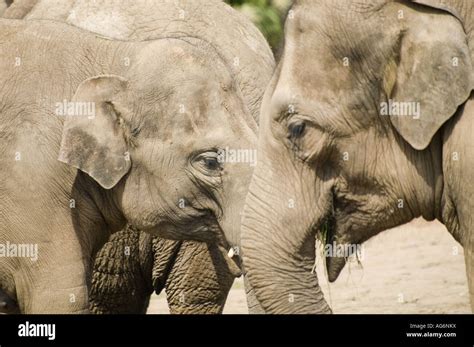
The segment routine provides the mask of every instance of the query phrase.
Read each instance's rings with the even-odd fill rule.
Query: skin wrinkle
[[[221,220],[224,213],[224,209],[221,202],[225,201],[223,194],[219,194],[220,192],[220,185],[214,186],[211,184],[203,184],[203,182],[198,180],[192,175],[190,175],[190,179],[192,179],[196,185],[202,188],[201,191],[206,197],[207,199],[203,200],[196,197],[194,201],[198,204],[195,208],[197,210],[203,210],[214,211],[214,214],[217,220]],[[204,204],[199,201],[204,201],[208,204]]]

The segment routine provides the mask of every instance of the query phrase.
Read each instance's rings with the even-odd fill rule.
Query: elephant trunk
[[[265,314],[265,312],[262,307],[257,298],[254,289],[249,282],[247,275],[244,275],[244,282],[247,300],[247,304],[249,312],[249,314]]]
[[[151,283],[153,260],[151,236],[141,232],[128,225],[125,229],[112,235],[110,239],[97,254],[95,259],[91,285],[89,293],[89,307],[91,312],[95,314],[142,314],[146,313],[150,297],[153,292],[153,288]],[[171,252],[162,251],[162,258],[166,257]]]
[[[265,312],[270,313],[288,314],[293,313],[332,313],[325,300],[316,275],[313,271],[315,256],[315,232],[310,224],[300,220],[301,215],[295,216],[290,212],[281,213],[282,203],[274,198],[275,194],[270,193],[270,185],[259,178],[257,171],[253,177],[243,214],[242,227],[242,253],[245,267],[250,284],[255,291],[256,296]],[[289,209],[297,213],[297,209]],[[274,181],[273,186],[279,186]],[[280,213],[277,211],[280,204]]]

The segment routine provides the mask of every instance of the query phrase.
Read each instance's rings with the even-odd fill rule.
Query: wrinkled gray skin
[[[153,291],[158,294],[165,289],[169,307],[171,314],[221,314],[235,275],[229,271],[227,262],[222,259],[219,249],[216,245],[190,241],[173,241],[154,237],[129,227],[124,230],[114,234],[97,255],[94,267],[90,297],[90,308],[93,313],[106,314],[133,314],[146,313],[150,297]],[[239,271],[237,266],[234,270]]]
[[[472,143],[474,109],[472,60],[474,56],[474,1],[415,1],[361,0],[296,1],[286,23],[284,55],[265,94],[259,136],[259,160],[253,176],[243,216],[242,252],[249,279],[264,309],[272,313],[326,313],[330,310],[322,294],[315,274],[311,272],[315,257],[314,247],[315,233],[328,220],[327,243],[339,245],[359,244],[381,231],[403,224],[419,216],[442,221],[453,236],[464,247],[471,301],[474,305],[474,184],[474,152]],[[382,115],[381,103],[389,99],[399,102],[420,102],[420,119],[410,116]],[[329,279],[334,282],[345,263],[345,257],[327,257],[326,261]],[[291,198],[295,208],[288,208]]]
[[[129,32],[124,26],[120,28],[107,22],[108,30],[104,29],[104,18],[111,19],[100,15],[98,7],[94,6],[93,11],[89,7],[92,1],[81,1],[71,0],[59,2],[46,0],[16,0],[9,8],[4,15],[5,18],[18,19],[52,19],[58,21],[65,21],[93,31],[99,26],[101,35],[123,39],[131,39]],[[183,254],[197,252],[198,256],[193,257],[191,262],[180,265],[181,272],[188,268],[205,268],[217,272],[206,274],[207,282],[204,287],[208,289],[202,292],[208,294],[207,298],[200,297],[199,301],[208,301],[207,306],[191,305],[193,297],[188,294],[189,302],[179,301],[174,304],[170,303],[171,312],[179,312],[196,313],[215,313],[221,311],[224,303],[221,299],[226,297],[229,289],[229,277],[238,275],[237,269],[227,270],[228,276],[221,275],[225,270],[222,266],[223,262],[213,262],[220,267],[214,270],[210,264],[204,264],[218,257],[214,254],[208,254],[207,246],[191,241],[178,242],[172,247],[166,247],[162,250],[170,252],[160,255],[162,259],[170,259],[175,255],[169,251],[178,247],[188,249],[179,251],[176,261],[180,263],[179,257]],[[249,80],[257,76],[264,80],[269,79],[271,71],[268,67],[273,66],[272,57],[268,55],[268,47],[261,42],[261,49],[255,62],[260,63],[258,59],[266,60],[266,71],[258,71],[258,67],[251,70],[237,71],[237,80],[241,82],[242,88],[246,88],[248,91],[245,97],[257,122],[260,100],[255,98],[263,95],[264,82]],[[116,306],[119,301],[132,303],[134,300],[130,293],[128,299],[124,293],[118,296],[114,294],[115,289],[110,286],[105,274],[94,275],[93,287],[105,288],[95,298],[95,305],[104,306]],[[104,4],[99,2],[102,13],[113,10],[114,14],[119,10],[123,16],[130,18],[136,18],[137,12],[127,7],[131,4],[125,2],[125,6],[117,7],[117,3],[110,9],[110,2]],[[191,292],[193,285],[200,285],[198,281],[190,275],[186,281],[178,280],[176,276],[170,276],[177,283],[173,287],[178,288],[182,291]],[[263,313],[247,281],[245,281],[248,297],[249,310],[253,313]],[[158,3],[161,17],[170,15],[170,11],[176,10],[175,6],[178,2],[171,4]],[[115,252],[117,259],[112,261],[118,267],[112,270],[118,274],[127,263],[123,258],[123,253]],[[122,312],[136,312],[133,305],[127,305],[121,303]],[[111,238],[111,245],[128,234],[124,232]],[[106,244],[98,257],[104,259],[101,255],[110,252],[110,245]],[[104,308],[93,310],[112,313],[118,310]],[[179,14],[190,5],[181,2]],[[123,282],[131,283],[134,275],[130,274],[129,278],[124,278]],[[136,283],[138,292],[143,287],[143,283]],[[134,30],[136,32],[144,29],[138,24]],[[107,283],[102,286],[97,278],[101,278]],[[209,37],[213,36],[208,34],[207,30],[200,34]],[[81,13],[81,17],[69,15],[77,12]],[[87,25],[77,19],[85,18]],[[253,92],[249,87],[253,88],[257,87],[257,93]],[[201,14],[193,14],[198,18],[203,15],[201,8]],[[136,36],[132,39],[139,40],[144,37]],[[227,9],[219,4],[218,10]],[[90,11],[96,16],[92,21]],[[156,36],[145,36],[146,39],[155,38]],[[226,42],[217,40],[218,44],[222,45]],[[245,63],[250,58],[244,55]],[[173,241],[166,241],[165,244],[172,244]],[[215,246],[208,249],[216,251]],[[250,71],[253,76],[248,76]],[[143,279],[147,282],[151,279]],[[143,3],[138,2],[141,7]],[[98,266],[96,261],[96,272]],[[155,287],[157,291],[162,290]],[[200,291],[199,287],[194,289]],[[184,306],[180,309],[178,305]],[[94,5],[98,4],[94,0]],[[230,266],[234,266],[231,261]],[[136,1],[133,6],[137,5]]]
[[[227,163],[216,165],[215,149],[228,146],[232,148],[254,148],[256,121],[252,116],[258,110],[259,96],[272,65],[271,54],[260,33],[247,21],[221,2],[213,2],[206,19],[218,20],[237,30],[227,32],[205,25],[207,20],[175,22],[180,13],[172,3],[166,18],[173,23],[153,32],[152,9],[133,7],[135,21],[147,35],[132,40],[151,39],[145,42],[118,42],[104,39],[58,23],[1,21],[2,52],[0,57],[2,106],[0,136],[9,140],[2,142],[1,191],[2,228],[0,237],[15,243],[38,243],[40,255],[36,264],[21,258],[1,258],[0,269],[2,287],[9,296],[17,299],[21,312],[87,312],[87,294],[90,260],[112,232],[122,229],[127,221],[136,227],[156,235],[177,239],[185,238],[218,243],[228,248],[221,231],[230,239],[238,237],[239,214],[251,172],[249,164]],[[64,99],[91,102],[95,107],[95,116],[92,120],[83,116],[55,117],[56,103]],[[10,67],[18,51],[21,46],[21,66],[15,70]],[[226,43],[237,54],[220,51]],[[200,36],[211,35],[212,47]],[[21,153],[21,160],[14,161],[16,153]],[[22,69],[26,61],[32,69]],[[194,37],[188,37],[185,29],[192,32]],[[138,35],[139,29],[129,34]],[[260,64],[248,64],[252,60]],[[57,152],[61,162],[56,161]],[[172,70],[165,67],[173,64]]]

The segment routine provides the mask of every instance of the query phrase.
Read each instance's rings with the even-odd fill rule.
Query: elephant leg
[[[74,262],[69,262],[65,256],[53,254],[52,259],[57,264],[42,264],[28,269],[15,278],[16,292],[21,312],[27,314],[80,314],[89,313],[88,306],[88,278],[89,272],[84,258],[79,258]]]
[[[192,241],[183,241],[181,246],[177,254],[172,268],[166,282],[166,293],[171,314],[218,314],[222,313],[229,291],[233,283],[236,273],[231,270],[227,259],[227,255],[216,245]]]
[[[75,234],[70,221],[67,216],[61,216],[59,211],[55,218],[47,223],[38,218],[31,221],[25,219],[23,225],[23,231],[18,228],[14,229],[8,234],[10,239],[10,248],[15,255],[8,258],[8,263],[5,263],[1,270],[4,283],[1,284],[2,289],[17,301],[21,314],[53,314],[88,313],[88,284],[90,272],[90,253],[84,251],[84,245],[79,238],[79,233]]]
[[[110,239],[97,254],[95,260],[90,293],[90,310],[97,314],[145,314],[153,291],[151,280],[152,261],[151,236],[133,229],[128,225],[125,229],[112,235]]]
[[[22,313],[31,314],[87,314],[91,312],[88,309],[88,287],[84,282],[75,286],[68,287],[63,285],[59,288],[52,290],[44,286],[38,286],[30,291],[31,304],[27,310],[21,310]],[[56,279],[53,275],[52,277],[41,278],[41,282],[53,283],[57,283]]]

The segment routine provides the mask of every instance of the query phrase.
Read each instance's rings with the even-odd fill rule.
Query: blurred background
[[[225,1],[246,15],[253,23],[257,25],[268,41],[273,51],[277,53],[283,38],[283,31],[284,21],[288,10],[291,4],[291,0],[227,0]]]

